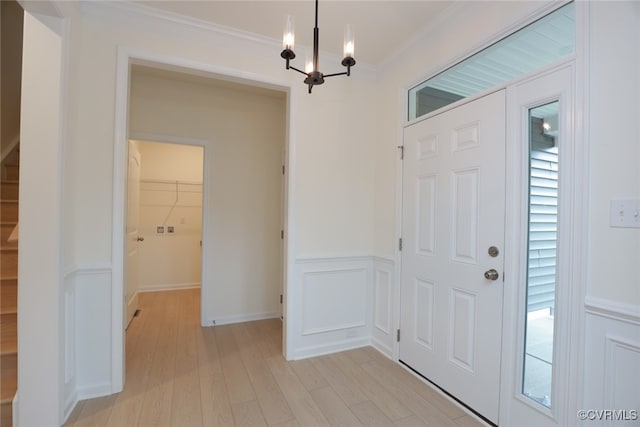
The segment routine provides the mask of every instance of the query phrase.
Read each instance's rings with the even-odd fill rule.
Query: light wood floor
[[[300,361],[288,362],[282,356],[282,327],[280,319],[276,319],[205,328],[199,326],[199,290],[141,294],[140,299],[141,314],[132,321],[127,333],[126,384],[124,391],[116,395],[79,402],[65,426],[111,426],[118,427],[141,426],[311,426],[399,426],[467,427],[482,425],[435,391],[370,347]]]

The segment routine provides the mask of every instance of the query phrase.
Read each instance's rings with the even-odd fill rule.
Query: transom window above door
[[[408,120],[410,121],[450,104],[516,78],[573,55],[575,50],[575,4],[571,2],[532,23],[410,89],[408,93]]]

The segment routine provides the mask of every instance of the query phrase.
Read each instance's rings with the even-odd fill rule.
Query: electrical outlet
[[[156,229],[156,233],[159,234],[164,234],[165,232],[165,227],[163,226],[157,226]]]
[[[616,200],[611,200],[610,205],[610,227],[629,228],[640,228],[640,199],[620,199]]]
[[[170,234],[174,234],[175,232],[175,227],[173,226],[167,226],[167,233]]]

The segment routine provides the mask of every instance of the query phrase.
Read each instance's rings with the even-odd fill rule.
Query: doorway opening
[[[125,266],[127,312],[126,325],[130,323],[139,309],[138,294],[146,292],[200,288],[202,273],[202,239],[204,146],[165,143],[152,141],[130,140],[127,190],[127,250]]]
[[[118,114],[116,120],[116,141],[114,182],[113,323],[112,391],[117,393],[125,387],[125,333],[127,305],[125,286],[126,235],[126,216],[128,141],[132,139],[168,143],[179,143],[204,147],[202,210],[202,249],[200,326],[210,326],[264,319],[282,319],[282,352],[287,355],[287,278],[292,275],[290,262],[292,238],[288,231],[293,228],[288,196],[290,186],[288,137],[291,128],[288,89],[271,83],[262,83],[207,70],[193,69],[192,64],[182,65],[161,59],[132,57],[124,49],[120,52],[118,74]]]

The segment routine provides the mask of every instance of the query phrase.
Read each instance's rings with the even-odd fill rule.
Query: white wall
[[[203,243],[205,251],[204,313],[205,325],[219,324],[237,320],[280,316],[279,297],[282,285],[282,242],[280,235],[282,220],[282,167],[286,130],[286,106],[284,93],[271,91],[255,91],[201,79],[187,78],[173,74],[167,77],[134,69],[131,87],[131,104],[130,127],[132,133],[176,135],[205,141],[207,179],[204,185],[210,201],[210,211],[205,213],[206,231]],[[142,162],[144,172],[147,160],[144,156]],[[166,241],[171,237],[165,235],[159,239]]]
[[[114,173],[123,167],[114,163],[114,153],[123,150],[114,144],[127,144],[123,137],[115,141],[117,60],[119,48],[135,55],[152,56],[203,70],[290,87],[288,135],[291,150],[286,154],[290,162],[289,215],[291,242],[288,254],[294,262],[302,254],[313,257],[371,254],[373,245],[374,156],[375,129],[368,125],[375,119],[375,94],[372,90],[372,74],[364,63],[348,78],[337,78],[308,94],[298,75],[286,70],[279,54],[279,41],[244,37],[138,13],[137,5],[105,2],[89,2],[76,9],[82,16],[70,13],[69,63],[65,76],[72,83],[67,90],[64,200],[65,266],[73,293],[69,298],[80,308],[74,315],[77,349],[75,357],[77,399],[118,391],[121,383],[119,355],[112,353],[120,344],[121,331],[111,325],[118,320],[106,315],[94,316],[90,313],[113,313],[114,307],[121,304],[113,288],[121,278],[112,272],[113,254],[114,219],[114,194],[120,194],[124,188],[114,188]],[[222,253],[212,252],[212,269],[223,263],[235,265],[237,271],[246,271],[246,265],[224,257],[238,248],[238,244]],[[225,309],[238,302],[220,298],[227,304],[216,313],[224,318],[233,314]],[[291,306],[299,306],[301,296],[294,291],[289,297]],[[331,317],[333,306],[325,306],[322,315]],[[299,337],[292,337],[287,344],[295,349]],[[160,124],[155,133],[172,134]],[[224,169],[223,155],[212,159]],[[225,109],[247,108],[229,103]],[[246,203],[242,198],[223,202]],[[238,130],[248,131],[245,122]],[[211,135],[195,135],[206,140]],[[249,159],[254,153],[242,152]],[[221,181],[208,187],[223,186]],[[292,325],[302,320],[291,318]],[[230,227],[223,232],[238,231]],[[367,324],[365,337],[371,332]],[[329,58],[338,64],[339,58]],[[263,308],[251,307],[252,312]]]
[[[139,292],[200,286],[201,274],[202,204],[202,186],[204,151],[202,147],[177,144],[137,141],[141,157],[141,170],[139,234],[145,239],[139,245]],[[165,234],[157,234],[156,226],[165,226]],[[173,226],[175,232],[171,234],[166,231],[168,226]]]
[[[589,249],[589,295],[634,305],[640,306],[640,229],[619,229],[609,227],[609,200],[617,198],[640,198],[640,105],[638,101],[640,94],[640,4],[636,2],[591,2],[591,55],[590,62],[591,84],[591,97],[588,127],[590,132]]]
[[[63,304],[62,257],[62,180],[63,170],[62,159],[64,128],[64,78],[67,30],[63,20],[46,16],[36,16],[25,12],[22,91],[22,125],[20,134],[21,146],[19,233],[20,253],[18,264],[18,381],[19,397],[14,415],[22,426],[55,425],[62,423],[62,406],[66,395],[74,393],[75,377],[63,375],[65,368],[64,356],[72,355],[74,351],[70,327],[63,330],[65,315],[71,304]]]
[[[586,309],[584,408],[632,410],[640,408],[640,373],[637,368],[640,364],[640,229],[610,228],[609,223],[609,203],[611,199],[640,198],[640,102],[640,4],[636,2],[590,2],[590,110],[588,118],[590,157],[588,280]],[[604,419],[587,421],[583,425],[610,425]]]

